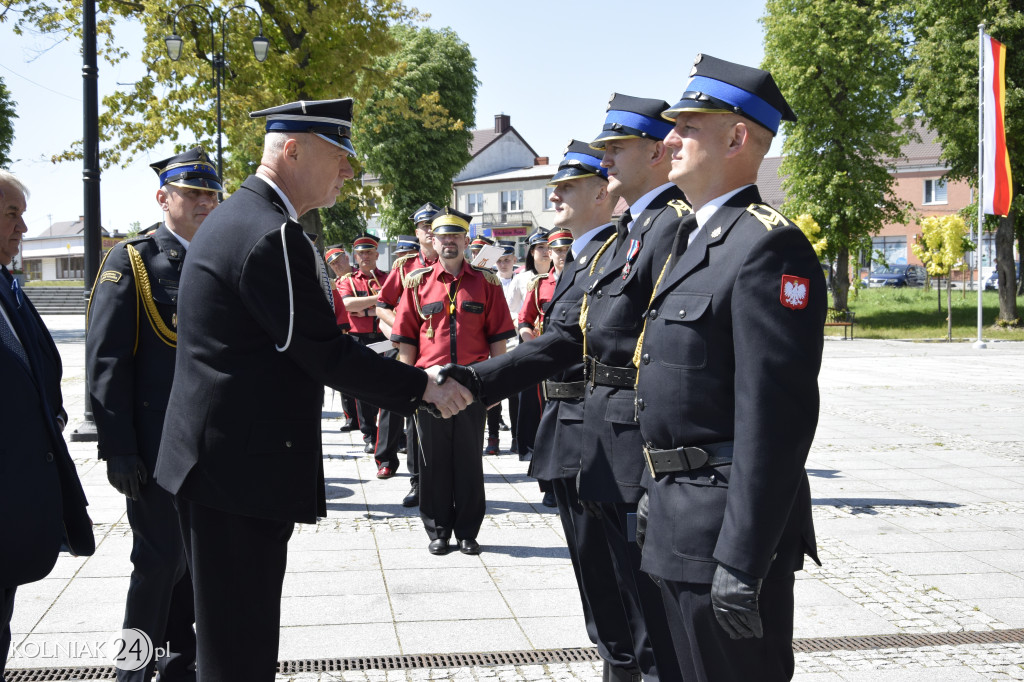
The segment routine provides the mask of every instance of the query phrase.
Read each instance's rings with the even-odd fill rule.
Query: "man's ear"
[[[664,141],[656,141],[652,147],[650,159],[651,161],[651,165],[656,165],[663,161],[668,154],[668,148],[665,146]]]
[[[727,157],[733,156],[752,144],[753,140],[751,133],[746,122],[742,121],[737,121],[731,126],[728,139],[728,148],[726,152]]]
[[[294,137],[290,137],[286,139],[282,148],[282,156],[290,161],[298,160],[301,152],[301,146],[298,139]]]
[[[162,210],[167,211],[168,207],[167,205],[169,198],[169,192],[163,187],[162,187],[156,191],[156,201],[160,206]]]

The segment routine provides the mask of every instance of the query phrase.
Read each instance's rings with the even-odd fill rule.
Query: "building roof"
[[[757,183],[763,202],[773,207],[781,207],[785,200],[785,193],[782,187],[782,179],[779,172],[782,160],[781,156],[764,157],[759,169]]]
[[[510,134],[516,136],[522,143],[534,156],[538,156],[536,152],[515,129],[510,123],[510,116],[502,114],[495,116],[495,125],[491,128],[472,129],[472,141],[470,147],[470,154],[473,159],[488,147],[503,137]]]
[[[82,217],[73,221],[63,221],[54,223],[48,228],[34,237],[39,239],[79,235],[84,231],[85,227],[84,221]]]
[[[940,159],[942,148],[937,139],[937,133],[926,128],[922,122],[916,121],[913,127],[913,132],[920,136],[920,140],[911,141],[901,147],[901,154],[902,158],[895,160],[896,172],[938,167],[945,168],[949,165]]]
[[[475,184],[495,183],[519,180],[527,180],[551,178],[557,170],[558,166],[553,164],[541,164],[523,168],[509,169],[483,176],[474,177],[470,179],[452,183],[456,186],[461,186]]]

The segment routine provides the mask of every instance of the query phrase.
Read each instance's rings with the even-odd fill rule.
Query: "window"
[[[905,236],[888,237],[872,237],[872,252],[870,256],[871,260],[876,262],[884,260],[884,262],[890,266],[907,263],[907,244]]]
[[[84,276],[84,256],[70,256],[68,257],[56,257],[57,273],[57,279],[82,279]]]
[[[947,203],[947,187],[944,179],[924,180],[924,195],[923,204],[943,204]]]
[[[551,195],[553,194],[554,188],[552,187],[546,187],[544,191],[544,195],[543,210],[547,211],[555,209],[551,201]]]
[[[483,193],[470,193],[466,195],[466,212],[470,214],[479,214],[483,212]]]
[[[523,211],[523,190],[501,191],[501,212],[503,213]]]

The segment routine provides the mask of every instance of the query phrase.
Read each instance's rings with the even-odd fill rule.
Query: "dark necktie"
[[[27,355],[23,346],[15,334],[10,324],[5,320],[0,320],[0,343],[1,343],[19,357],[26,367],[30,367],[29,361]],[[2,285],[11,286],[12,292],[16,295],[21,292],[14,289],[15,282],[12,275],[3,266],[2,270],[4,282]],[[10,314],[15,313],[12,310]]]
[[[566,264],[573,262],[574,258],[573,254],[571,249],[567,252],[566,257]]]
[[[620,218],[616,225],[616,231],[617,235],[616,244],[620,245],[626,241],[629,233],[629,223],[633,220],[629,208],[620,216]]]

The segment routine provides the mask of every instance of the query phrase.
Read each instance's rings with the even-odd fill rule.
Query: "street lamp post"
[[[216,16],[203,6],[195,3],[189,3],[179,8],[174,14],[172,20],[172,34],[165,38],[167,54],[172,61],[179,61],[184,43],[184,39],[175,32],[176,21],[179,14],[186,9],[195,8],[205,13],[209,21],[210,31],[210,42],[212,55],[211,64],[217,92],[217,142],[218,176],[223,180],[222,155],[222,129],[221,96],[226,47],[226,25],[228,16],[236,9],[254,13],[260,25],[260,34],[252,39],[254,57],[261,63],[267,59],[269,48],[269,40],[263,36],[262,17],[257,10],[245,4],[235,5],[223,11],[218,11]],[[220,51],[216,53],[215,33],[214,22],[219,22],[221,37]]]

